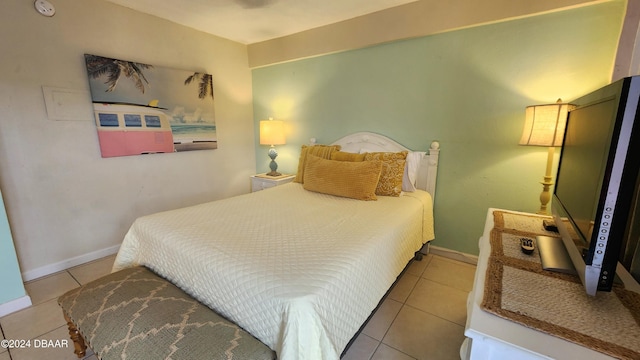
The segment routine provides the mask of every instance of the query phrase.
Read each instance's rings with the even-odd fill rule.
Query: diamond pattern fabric
[[[178,288],[143,267],[132,267],[109,275],[70,291],[59,298],[58,302],[79,330],[91,349],[103,360],[130,359],[243,359],[266,360],[275,358],[274,352],[234,324],[228,321],[187,295]]]

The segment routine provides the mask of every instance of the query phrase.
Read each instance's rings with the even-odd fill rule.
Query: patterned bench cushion
[[[60,297],[58,303],[77,327],[90,348],[102,359],[226,359],[275,359],[275,353],[265,345],[240,328],[197,301],[169,282],[143,267],[135,267],[118,271],[70,291]]]

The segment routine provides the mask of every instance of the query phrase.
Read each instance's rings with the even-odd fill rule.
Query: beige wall
[[[360,48],[392,41],[429,35],[489,23],[582,6],[605,2],[610,0],[542,0],[538,1],[520,0],[502,0],[480,1],[458,0],[441,1],[437,0],[421,0],[404,5],[288,36],[249,45],[249,67],[257,67],[320,55]]]
[[[49,18],[39,15],[30,0],[4,0],[0,4],[0,46],[2,50],[0,72],[0,183],[22,271],[28,279],[116,251],[132,221],[138,216],[249,192],[249,177],[255,168],[251,79],[246,46],[190,29],[99,0],[55,0],[56,16]],[[214,76],[216,120],[219,143],[218,150],[102,159],[99,150],[84,61],[84,52],[186,70],[206,71]],[[57,121],[48,116],[43,96],[43,86],[70,90],[75,94],[65,110],[81,117],[75,121]]]

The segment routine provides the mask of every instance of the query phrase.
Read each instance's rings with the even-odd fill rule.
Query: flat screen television
[[[639,203],[640,167],[640,77],[627,77],[571,102],[576,107],[569,112],[559,163],[557,178],[552,201],[552,213],[566,251],[589,295],[596,295],[596,291],[611,291],[614,281],[622,281],[627,287],[638,291],[640,280],[640,207]]]

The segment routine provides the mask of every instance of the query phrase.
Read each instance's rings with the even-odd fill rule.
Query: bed
[[[373,133],[363,132],[346,136],[329,145],[351,154],[396,153],[407,152],[403,182],[410,181],[417,189],[413,191],[404,191],[398,196],[377,196],[375,201],[366,201],[310,190],[313,167],[307,163],[303,183],[294,182],[266,190],[142,217],[135,221],[126,235],[115,261],[113,271],[142,264],[181,288],[192,296],[242,327],[275,351],[279,359],[337,359],[414,255],[434,238],[432,206],[440,145],[434,141],[426,152],[412,152],[389,138]],[[310,155],[309,160],[331,164]]]

